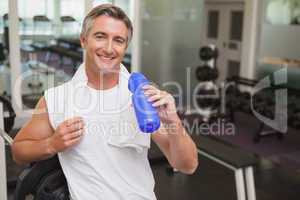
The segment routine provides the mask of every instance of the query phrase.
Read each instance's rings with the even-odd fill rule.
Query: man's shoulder
[[[69,81],[67,82],[66,82],[57,86],[49,88],[50,89],[45,90],[45,97],[52,94],[60,94],[64,92],[67,92],[68,90],[68,86],[70,85],[70,81]]]
[[[45,101],[47,105],[48,109],[48,111],[52,111],[53,112],[57,109],[61,110],[62,109],[64,108],[65,101],[68,96],[70,96],[69,92],[69,86],[70,82],[66,82],[62,84],[55,87],[50,88],[45,91],[44,94]],[[55,108],[54,110],[52,109]]]
[[[49,116],[50,121],[53,127],[56,127],[58,124],[59,121],[60,123],[63,119],[64,114],[66,107],[66,100],[69,95],[68,90],[68,86],[70,83],[68,82],[66,82],[62,84],[55,87],[50,88],[46,90],[44,94],[45,104],[47,105],[47,109]]]

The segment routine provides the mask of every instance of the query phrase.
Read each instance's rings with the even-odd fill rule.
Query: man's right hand
[[[34,161],[46,159],[52,156],[57,153],[65,150],[73,146],[79,142],[82,138],[84,130],[84,124],[82,118],[78,117],[72,118],[67,120],[63,122],[54,130],[50,123],[46,102],[43,96],[39,101],[36,107],[37,112],[33,113],[31,120],[22,127],[15,137],[12,146],[12,151],[13,157],[16,162],[20,164],[25,164]]]
[[[84,123],[81,117],[74,117],[63,122],[58,126],[54,134],[49,138],[50,146],[52,153],[55,154],[59,152],[61,152],[79,143],[83,136],[84,132]]]

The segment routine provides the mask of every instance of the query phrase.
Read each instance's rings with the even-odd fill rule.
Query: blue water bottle
[[[138,124],[141,131],[145,133],[151,133],[157,130],[160,126],[160,119],[157,112],[156,108],[152,106],[151,102],[148,101],[146,95],[145,97],[144,91],[141,87],[150,83],[148,79],[141,73],[133,72],[135,73],[132,73],[129,79],[128,86],[129,90],[133,93],[132,97],[132,101],[134,108]]]

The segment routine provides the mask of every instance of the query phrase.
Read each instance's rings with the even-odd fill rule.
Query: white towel
[[[120,101],[120,107],[121,105],[120,112],[119,131],[117,131],[121,134],[113,134],[109,135],[107,140],[108,144],[121,148],[126,147],[130,147],[135,148],[138,152],[142,152],[143,148],[150,148],[150,134],[141,132],[139,128],[134,110],[131,99],[132,95],[128,88],[128,82],[130,74],[122,64],[121,66],[119,78],[119,83]]]
[[[134,148],[137,152],[141,153],[145,149],[150,148],[150,134],[141,132],[138,125],[133,106],[131,104],[131,93],[128,88],[128,81],[130,74],[125,67],[121,64],[120,68],[119,79],[118,92],[116,97],[119,105],[117,105],[118,109],[117,116],[117,124],[114,119],[114,123],[107,125],[110,126],[116,126],[118,127],[113,127],[115,131],[113,134],[109,133],[105,133],[105,138],[108,144],[120,148]],[[69,95],[68,105],[70,109],[68,109],[70,113],[67,113],[68,118],[69,118],[75,115],[72,113],[79,113],[84,112],[75,108],[77,107],[73,105],[76,100],[84,95],[73,95],[74,87],[75,88],[81,88],[81,90],[84,90],[82,86],[87,86],[87,77],[84,63],[78,69],[71,81],[70,88],[68,90],[72,95]]]

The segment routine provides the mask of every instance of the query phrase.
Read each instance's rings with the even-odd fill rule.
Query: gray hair
[[[91,29],[95,19],[96,18],[103,15],[111,17],[115,19],[120,20],[123,22],[129,31],[128,44],[131,39],[132,39],[133,31],[133,27],[130,19],[129,18],[122,9],[114,5],[110,4],[104,4],[97,6],[90,11],[84,18],[81,32],[81,36],[87,36]]]

